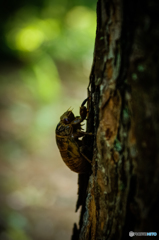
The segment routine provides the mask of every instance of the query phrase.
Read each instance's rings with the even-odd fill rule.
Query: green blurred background
[[[75,114],[79,116],[79,107],[81,103],[87,96],[87,89],[93,56],[96,26],[96,0],[79,1],[57,0],[5,0],[1,0],[0,5],[0,119],[0,157],[1,162],[0,173],[0,240],[65,240],[70,239],[74,221],[78,222],[78,213],[74,213],[77,196],[77,174],[70,171],[62,161],[55,142],[55,128],[61,115],[71,106]]]

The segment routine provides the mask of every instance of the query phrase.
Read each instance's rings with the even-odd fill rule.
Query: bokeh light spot
[[[40,60],[37,64],[33,65],[33,70],[35,74],[37,81],[37,88],[40,98],[45,101],[50,101],[59,94],[60,87],[60,83],[58,74],[57,69],[54,63],[51,58],[47,55],[45,55],[43,59]]]
[[[86,29],[90,28],[94,30],[95,26],[95,12],[92,10],[86,7],[82,6],[77,6],[70,10],[66,16],[66,22],[70,28],[79,29]]]
[[[36,28],[32,26],[24,28],[20,31],[19,32],[16,37],[16,45],[17,49],[24,51],[33,51],[39,47],[42,43],[44,41],[45,37],[43,33],[43,32]]]

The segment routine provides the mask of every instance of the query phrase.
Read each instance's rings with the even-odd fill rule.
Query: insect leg
[[[87,135],[91,135],[91,136],[95,134],[92,133],[84,132],[79,129],[77,129],[77,132],[83,134],[82,136]]]
[[[80,108],[80,116],[77,116],[71,123],[71,125],[78,125],[79,124],[86,119],[87,113],[87,108],[83,105],[88,101],[89,97],[88,98],[84,100]]]
[[[82,152],[83,148],[84,147],[80,147],[80,152],[83,157],[90,163],[91,163],[91,160],[85,156],[86,155]]]
[[[82,102],[81,107],[84,106],[87,101],[88,101],[89,97],[87,98]]]
[[[84,132],[80,131],[80,133],[77,129],[77,132],[73,133],[72,136],[75,140],[76,139],[84,136],[85,135]]]

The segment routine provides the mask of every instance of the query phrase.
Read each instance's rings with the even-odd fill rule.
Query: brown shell
[[[56,131],[56,139],[57,145],[60,151],[61,156],[66,165],[73,171],[79,173],[86,173],[88,170],[89,164],[85,158],[81,155],[80,150],[80,142],[79,140],[75,140],[72,136],[71,138],[71,133],[73,130],[71,125],[65,125],[61,123],[60,122],[57,126]]]

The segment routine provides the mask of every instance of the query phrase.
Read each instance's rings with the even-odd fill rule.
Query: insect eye
[[[65,124],[68,124],[69,122],[68,118],[65,118],[64,121]]]

